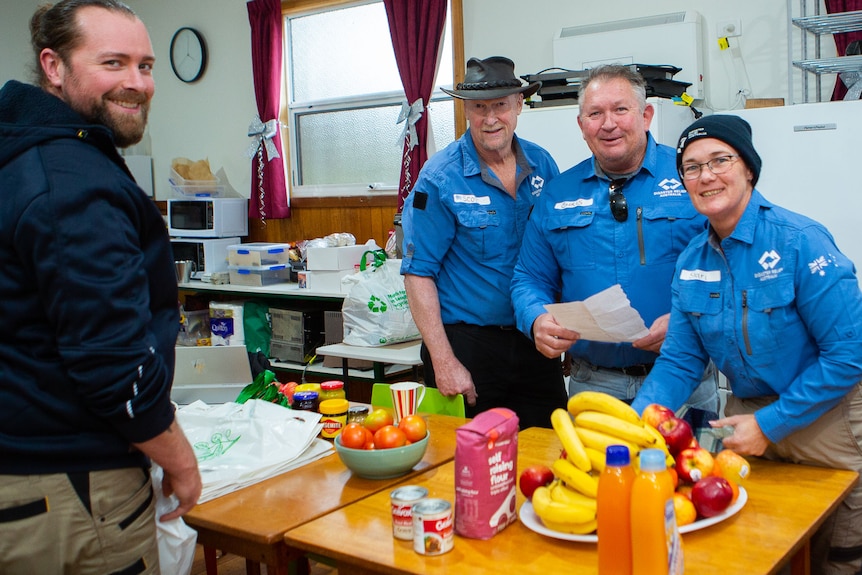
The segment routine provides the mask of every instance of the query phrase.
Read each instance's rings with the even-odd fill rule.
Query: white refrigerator
[[[825,225],[835,238],[838,248],[857,265],[857,274],[862,263],[862,152],[862,100],[799,104],[789,106],[740,110],[721,112],[737,115],[747,120],[752,126],[754,145],[764,162],[757,188],[766,198],[774,203],[807,216]]]

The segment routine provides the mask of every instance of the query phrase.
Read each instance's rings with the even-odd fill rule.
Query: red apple
[[[659,425],[668,418],[675,416],[674,412],[668,408],[659,404],[652,403],[646,406],[643,411],[641,418],[644,423],[650,425],[654,428],[658,429]]]
[[[708,477],[712,474],[714,466],[714,458],[705,448],[698,447],[683,449],[675,458],[676,468],[681,481],[697,484],[701,480]]]
[[[554,477],[552,470],[548,467],[544,465],[534,465],[524,469],[519,478],[519,486],[522,493],[528,500],[531,499],[533,493],[538,487],[548,485],[553,481]]]
[[[660,423],[657,429],[664,438],[670,453],[674,458],[682,451],[690,446],[693,439],[693,431],[690,425],[686,421],[672,415]]]
[[[703,479],[694,484],[691,494],[691,499],[699,515],[708,518],[719,514],[725,511],[731,504],[733,497],[733,489],[727,480],[721,477],[710,476]]]

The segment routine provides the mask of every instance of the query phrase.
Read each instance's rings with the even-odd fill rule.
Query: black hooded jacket
[[[168,428],[174,417],[170,393],[179,320],[176,281],[169,238],[160,211],[135,183],[113,143],[112,134],[105,126],[88,124],[63,101],[35,87],[10,80],[0,91],[0,474],[35,474],[110,469],[148,464],[146,458],[129,445],[151,439]]]

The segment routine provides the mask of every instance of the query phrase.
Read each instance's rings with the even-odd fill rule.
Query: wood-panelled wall
[[[249,219],[249,233],[243,242],[289,243],[301,240],[318,238],[337,232],[347,232],[353,234],[357,243],[362,244],[372,237],[381,248],[385,247],[390,230],[394,228],[394,217],[397,210],[397,196],[367,196],[312,199],[308,198],[294,199],[291,206],[291,219],[267,220],[264,226],[259,219]],[[156,201],[163,215],[167,214],[167,201]]]
[[[249,223],[249,236],[243,241],[252,242],[287,243],[305,239],[312,239],[325,236],[335,232],[347,232],[353,234],[358,244],[364,243],[372,237],[380,247],[385,247],[389,232],[394,227],[393,222],[397,207],[397,196],[368,196],[312,199],[308,198],[296,199],[292,201],[290,219],[268,220],[264,224],[258,219],[251,219]]]

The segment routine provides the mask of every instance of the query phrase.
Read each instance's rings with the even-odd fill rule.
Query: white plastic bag
[[[152,484],[156,497],[155,511],[156,519],[160,569],[162,574],[190,575],[194,561],[197,533],[180,518],[165,522],[161,522],[158,518],[176,508],[178,502],[175,496],[165,497],[162,490],[163,469],[154,463],[151,469]]]
[[[203,485],[200,503],[279,474],[334,452],[332,443],[317,437],[322,427],[319,413],[293,410],[262,400],[252,399],[242,404],[230,402],[217,405],[209,405],[198,401],[177,410],[177,419],[193,447],[197,458]]]
[[[342,287],[349,289],[343,303],[342,310],[344,334],[343,342],[350,345],[373,347],[419,339],[420,334],[410,311],[403,279],[396,261],[385,261],[385,252],[379,250],[363,254],[360,272],[342,278]],[[367,254],[373,254],[374,260],[372,267],[365,268],[365,259]]]

